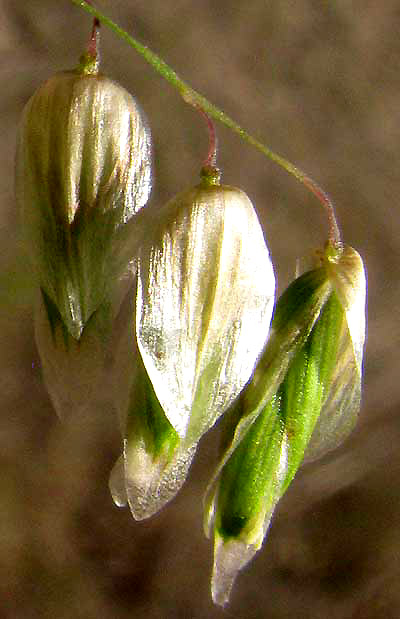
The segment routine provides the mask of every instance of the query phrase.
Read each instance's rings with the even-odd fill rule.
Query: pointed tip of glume
[[[123,458],[121,455],[116,462],[110,474],[109,481],[109,486],[110,492],[114,502],[117,507],[124,507],[128,504],[128,499],[125,484],[125,478]]]
[[[125,486],[130,509],[135,520],[143,520],[149,518],[157,513],[176,496],[185,481],[196,450],[196,445],[184,450],[177,449],[171,460],[167,462],[162,457],[158,460],[154,460],[151,454],[147,453],[145,447],[139,444],[131,446],[125,440]]]
[[[251,559],[258,550],[252,545],[248,545],[241,541],[233,540],[225,542],[219,537],[215,542],[214,562],[211,586],[212,599],[215,604],[224,607],[229,603],[232,588],[237,576],[240,571]]]

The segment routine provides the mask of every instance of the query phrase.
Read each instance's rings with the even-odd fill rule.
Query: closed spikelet
[[[131,376],[128,386],[129,398],[120,407],[124,440],[124,467],[118,464],[111,478],[111,489],[117,503],[123,502],[126,493],[135,519],[150,516],[174,496],[184,481],[198,441],[238,395],[250,376],[268,333],[274,300],[275,281],[270,257],[259,222],[251,202],[241,190],[219,184],[217,172],[214,176],[205,175],[199,185],[176,196],[159,211],[150,237],[140,250],[138,264],[135,331],[137,341],[129,347],[138,349],[127,363],[127,351],[120,353],[119,368],[130,368]],[[161,441],[163,448],[156,454],[153,447]],[[121,483],[121,475],[125,477],[125,484]]]
[[[77,69],[56,74],[40,86],[25,106],[20,126],[16,162],[16,193],[22,216],[23,231],[33,267],[38,291],[35,312],[35,333],[46,384],[58,415],[63,419],[81,414],[91,403],[93,393],[101,378],[112,321],[129,284],[130,263],[135,259],[135,238],[140,235],[133,224],[138,212],[147,202],[151,186],[151,149],[149,129],[138,104],[125,89],[100,73],[97,43],[99,25],[95,22],[91,44]]]
[[[226,448],[205,500],[205,524],[207,535],[213,533],[215,546],[212,591],[214,602],[223,605],[227,603],[232,585],[240,569],[248,563],[263,543],[275,506],[290,484],[303,459],[319,456],[338,445],[348,434],[354,425],[360,406],[363,349],[365,336],[365,314],[366,284],[363,264],[357,252],[348,246],[340,252],[328,244],[318,267],[305,273],[294,281],[279,299],[271,326],[270,338],[250,381],[231,413],[231,424],[225,437]]]

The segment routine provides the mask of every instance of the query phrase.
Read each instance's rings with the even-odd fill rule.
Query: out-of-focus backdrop
[[[13,191],[14,150],[18,123],[24,104],[42,81],[58,70],[73,67],[88,39],[90,18],[67,0],[0,1],[0,617],[10,619],[126,619],[191,619],[229,617],[245,619],[397,619],[400,615],[400,496],[399,264],[400,260],[399,176],[400,122],[400,8],[397,0],[319,2],[312,0],[238,3],[234,0],[129,0],[97,1],[97,5],[170,63],[178,73],[255,135],[312,175],[333,196],[345,241],[362,253],[368,273],[369,301],[363,404],[357,429],[342,447],[319,462],[302,469],[279,506],[263,550],[237,580],[230,606],[224,611],[213,606],[209,596],[212,544],[203,537],[201,498],[216,457],[217,433],[213,431],[203,439],[188,482],[176,500],[150,521],[135,523],[128,510],[114,507],[107,487],[108,473],[121,447],[118,428],[107,384],[93,406],[96,422],[86,418],[68,426],[60,425],[44,387],[33,334],[31,272],[19,248],[19,222]],[[151,124],[154,143],[155,180],[151,202],[161,204],[183,188],[197,181],[199,168],[208,148],[204,122],[135,52],[104,28],[102,35],[103,71],[121,83],[139,99]],[[225,182],[242,187],[253,200],[264,227],[282,292],[294,271],[296,259],[321,244],[326,238],[326,218],[317,201],[295,180],[219,125],[220,159]]]

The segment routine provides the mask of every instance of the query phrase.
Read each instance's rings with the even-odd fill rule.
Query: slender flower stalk
[[[293,176],[313,193],[321,203],[329,212],[329,239],[334,246],[341,248],[340,232],[335,218],[333,204],[328,195],[320,188],[318,184],[300,169],[255,138],[246,131],[223,111],[209,101],[202,95],[189,86],[165,61],[147,47],[130,35],[103,13],[84,0],[71,0],[71,2],[97,18],[145,59],[153,68],[157,72],[176,89],[187,103],[198,107],[206,112],[208,116],[220,122],[237,134],[246,142],[254,147]]]

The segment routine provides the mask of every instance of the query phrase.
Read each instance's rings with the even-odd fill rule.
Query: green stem
[[[329,239],[336,247],[341,248],[341,239],[338,225],[335,217],[333,203],[329,197],[308,175],[281,156],[270,149],[248,133],[237,123],[216,106],[211,103],[202,95],[193,89],[177,75],[175,71],[156,54],[135,39],[100,11],[93,7],[86,0],[70,0],[76,5],[98,19],[135,50],[165,79],[178,90],[183,98],[187,103],[201,108],[211,117],[220,122],[236,133],[245,141],[260,151],[269,158],[292,175],[311,191],[328,211],[329,225]]]

